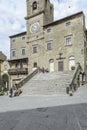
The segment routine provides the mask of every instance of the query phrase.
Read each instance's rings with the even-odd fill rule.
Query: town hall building
[[[13,81],[19,81],[21,80],[38,67],[43,68],[51,72],[66,71],[70,70],[75,69],[76,66],[78,62],[81,64],[83,71],[87,72],[86,71],[87,67],[87,47],[86,34],[85,17],[82,11],[63,18],[56,21],[52,20],[54,19],[54,8],[52,3],[48,0],[26,0],[27,8],[27,16],[25,17],[26,23],[26,31],[21,33],[10,36],[10,60],[8,61],[10,65],[10,69],[8,71],[9,75],[10,74]]]

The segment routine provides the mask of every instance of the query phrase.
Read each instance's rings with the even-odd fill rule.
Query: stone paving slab
[[[60,95],[62,94],[58,95],[57,94],[53,95],[37,95],[33,96],[35,95],[31,96],[27,95],[16,97],[9,98],[8,96],[0,96],[0,112],[14,111],[17,110],[24,110],[36,108],[41,107],[50,107],[63,105],[76,104],[83,103],[87,103],[87,86],[82,87],[84,88],[80,88],[76,93],[75,92],[73,96],[65,95]]]
[[[39,95],[31,96],[27,95],[16,97],[9,98],[8,96],[0,96],[0,130],[87,130],[87,85],[86,85],[81,88],[78,89],[76,93],[75,92],[73,96],[65,95]]]
[[[12,112],[0,113],[0,130],[87,130],[87,104],[82,103],[84,104],[73,105],[59,106],[53,107],[39,108],[31,110],[14,111]]]

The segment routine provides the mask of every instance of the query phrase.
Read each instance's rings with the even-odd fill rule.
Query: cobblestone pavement
[[[81,88],[79,88],[77,92],[72,96],[64,95],[47,95],[49,96],[44,95],[42,96],[38,95],[34,96],[26,96],[28,95],[16,97],[10,98],[7,96],[1,96],[0,99],[0,130],[87,130],[87,85],[86,85]]]

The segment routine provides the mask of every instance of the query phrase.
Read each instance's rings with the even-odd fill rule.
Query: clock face
[[[37,32],[38,31],[40,26],[38,22],[31,24],[30,28],[30,32],[33,33]]]

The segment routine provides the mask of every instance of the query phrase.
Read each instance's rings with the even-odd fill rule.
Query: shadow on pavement
[[[2,113],[0,113],[0,130],[87,130],[87,104],[85,103],[81,104],[69,105],[64,106],[52,107],[40,108],[29,110],[14,111]]]

